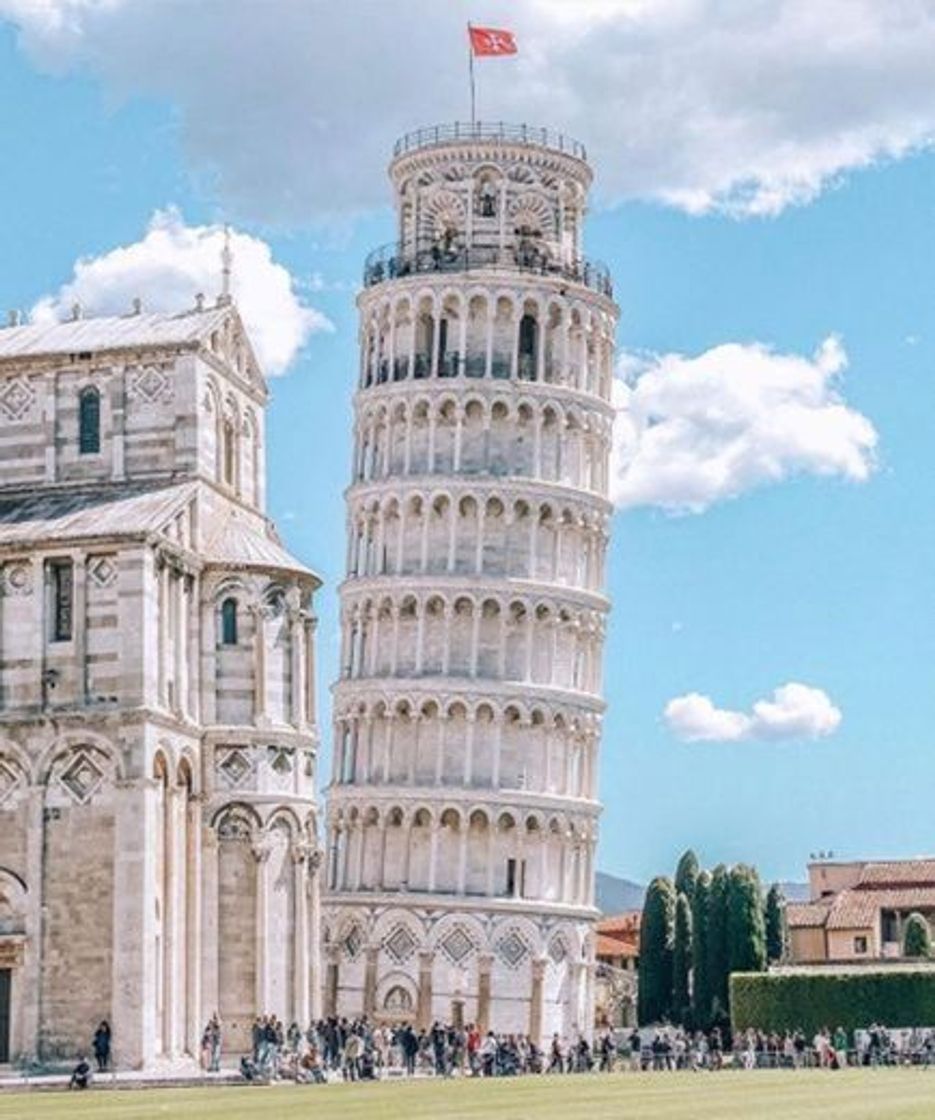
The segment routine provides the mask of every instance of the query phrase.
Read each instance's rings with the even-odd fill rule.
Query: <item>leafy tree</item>
[[[684,894],[690,905],[693,900],[696,884],[700,869],[698,860],[693,850],[688,849],[681,857],[678,863],[675,876],[675,887],[677,894]]]
[[[767,893],[765,909],[765,928],[767,961],[772,964],[784,958],[787,945],[787,934],[785,910],[785,899],[782,889],[778,883],[773,883]]]
[[[684,1025],[691,1021],[691,999],[690,995],[692,958],[692,914],[690,902],[685,893],[679,891],[676,902],[673,953],[673,984],[672,1003],[673,1017],[675,1021]]]
[[[729,877],[727,927],[729,972],[757,972],[766,968],[766,944],[764,914],[762,894],[759,878],[754,868],[740,863],[731,870]]]
[[[706,1029],[710,1021],[712,996],[710,975],[709,936],[711,877],[710,872],[702,871],[697,878],[692,906],[692,997],[693,1023],[696,1028]]]
[[[673,950],[676,897],[672,881],[666,877],[653,878],[648,888],[643,910],[640,935],[638,1014],[640,1024],[651,1024],[670,1017],[672,1010]]]
[[[931,934],[929,924],[921,913],[914,912],[907,918],[904,930],[903,953],[908,958],[928,958],[931,954]]]
[[[728,905],[729,871],[722,863],[714,869],[711,878],[708,905],[708,980],[710,995],[709,1022],[727,1013],[728,1006],[728,981],[730,966],[728,936]]]

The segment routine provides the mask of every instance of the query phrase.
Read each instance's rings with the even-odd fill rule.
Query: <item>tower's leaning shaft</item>
[[[451,125],[410,134],[397,143],[390,169],[398,222],[397,242],[369,256],[359,303],[361,364],[355,411],[353,478],[347,494],[348,570],[342,589],[342,673],[334,689],[335,761],[329,796],[326,1010],[386,1020],[476,1022],[483,1028],[530,1034],[535,1041],[590,1028],[593,1011],[594,856],[599,808],[596,785],[601,716],[601,657],[607,609],[603,573],[611,508],[607,500],[615,307],[607,271],[582,256],[582,228],[591,174],[581,145],[543,130],[499,125]]]

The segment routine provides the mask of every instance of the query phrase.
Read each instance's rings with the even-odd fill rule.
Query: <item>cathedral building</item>
[[[347,496],[347,578],[341,589],[343,645],[340,677],[334,688],[334,766],[328,794],[324,949],[326,1011],[428,1025],[435,1019],[546,1038],[589,1031],[594,1015],[594,861],[599,811],[596,784],[602,711],[601,660],[607,610],[604,573],[611,507],[607,497],[616,308],[607,271],[582,256],[582,232],[591,173],[581,144],[542,129],[477,124],[424,129],[399,140],[389,169],[399,226],[395,243],[369,257],[359,298],[361,358],[355,409],[353,477]]]
[[[267,1012],[306,1023],[319,1009],[314,658],[316,576],[285,550],[265,513],[265,382],[234,304],[225,296],[180,314],[131,313],[120,317],[83,318],[77,306],[71,321],[0,328],[0,1061],[74,1059],[102,1019],[110,1022],[119,1067],[181,1066],[197,1055],[206,1018],[219,1012],[228,1051],[248,1050],[253,1016]]]

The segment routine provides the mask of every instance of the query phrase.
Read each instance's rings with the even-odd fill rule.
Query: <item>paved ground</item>
[[[511,1120],[599,1120],[608,1116],[624,1120],[933,1120],[935,1116],[935,1070],[891,1069],[841,1072],[807,1071],[652,1074],[436,1082],[431,1080],[349,1086],[299,1087],[288,1085],[265,1087],[98,1090],[85,1093],[43,1092],[0,1094],[0,1120],[282,1120],[477,1120],[488,1117],[507,1117]]]

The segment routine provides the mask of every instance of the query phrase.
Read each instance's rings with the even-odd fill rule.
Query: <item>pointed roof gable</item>
[[[60,355],[95,354],[112,351],[168,347],[203,348],[208,353],[212,352],[211,342],[216,333],[230,322],[239,344],[244,348],[246,359],[243,377],[265,390],[264,377],[236,305],[227,301],[210,308],[195,308],[180,312],[143,312],[117,316],[101,316],[51,322],[37,322],[14,326],[0,327],[0,361],[24,358]]]

